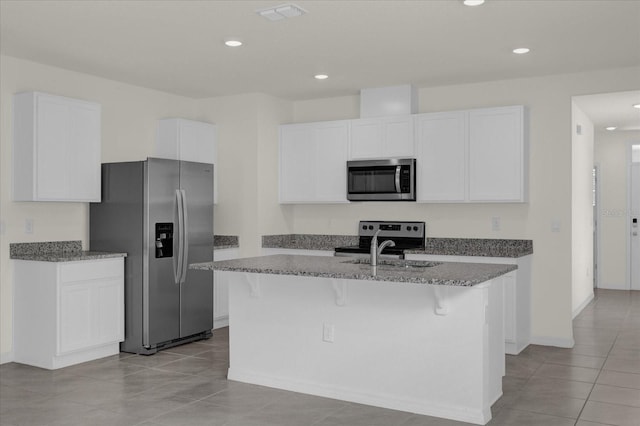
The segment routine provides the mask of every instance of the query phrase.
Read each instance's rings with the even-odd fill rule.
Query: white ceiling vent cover
[[[276,21],[281,20],[287,18],[291,18],[295,17],[300,16],[307,13],[307,11],[299,6],[294,4],[283,4],[281,5],[265,9],[256,10],[256,13],[268,20],[272,21]]]

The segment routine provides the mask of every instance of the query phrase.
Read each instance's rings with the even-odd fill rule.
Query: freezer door
[[[180,186],[185,207],[184,216],[186,230],[185,261],[181,287],[181,311],[180,336],[184,337],[213,329],[213,272],[204,270],[193,270],[188,268],[188,264],[203,262],[212,262],[213,255],[213,164],[181,161],[180,166]]]
[[[181,237],[178,225],[178,197],[180,169],[179,161],[150,158],[146,161],[145,180],[145,249],[144,258],[146,259],[143,286],[143,345],[148,348],[180,337],[180,286],[176,279],[178,262],[178,244]],[[160,257],[158,254],[156,241],[162,229],[170,229],[169,224],[173,224],[173,249],[170,257],[165,251]]]

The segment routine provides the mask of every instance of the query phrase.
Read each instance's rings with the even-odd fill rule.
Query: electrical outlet
[[[492,231],[500,231],[501,229],[501,218],[499,217],[492,217],[491,219],[491,223]]]
[[[29,218],[27,218],[26,220],[25,218],[24,230],[25,234],[33,234],[34,230],[34,223],[33,219]]]
[[[335,328],[333,324],[323,324],[323,341],[326,342],[332,343],[334,342],[335,334]]]

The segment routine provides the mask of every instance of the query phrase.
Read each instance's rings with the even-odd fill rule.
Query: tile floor
[[[149,357],[123,354],[54,371],[49,371],[13,363],[0,365],[0,426],[33,425],[125,425],[313,426],[452,426],[464,423],[349,403],[228,381],[225,377],[228,361],[228,329],[215,331],[213,339],[170,349]],[[507,356],[507,374],[503,382],[504,395],[492,408],[494,418],[489,425],[534,425],[555,426],[640,425],[640,291],[597,291],[596,298],[573,322],[576,345],[572,350],[532,345],[517,356]]]

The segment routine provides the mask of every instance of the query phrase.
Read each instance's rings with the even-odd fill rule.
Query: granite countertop
[[[239,240],[238,236],[226,235],[214,235],[214,250],[218,250],[232,248],[239,248]]]
[[[299,249],[308,250],[322,250],[333,251],[335,247],[352,246],[358,245],[359,240],[358,236],[342,235],[306,234],[285,234],[281,235],[264,235],[262,238],[262,248],[269,248]]]
[[[321,256],[276,255],[231,260],[190,264],[190,268],[195,269],[228,271],[327,278],[366,280],[454,286],[472,286],[505,274],[516,269],[517,265],[479,264],[475,263],[435,262],[437,266],[427,267],[413,267],[391,266],[380,260],[376,276],[372,275],[371,266],[367,264],[357,264],[358,260],[353,258]],[[418,261],[404,261],[409,264],[422,264]]]
[[[416,250],[405,250],[405,254],[428,254],[435,255],[468,256],[495,257],[516,258],[533,254],[533,240],[493,239],[451,238],[427,238],[425,244],[425,248]]]
[[[516,258],[533,254],[533,240],[497,239],[462,238],[426,238],[425,249],[411,250],[404,250],[408,254],[424,254],[458,256],[474,256]],[[359,241],[358,236],[340,235],[296,234],[286,234],[282,235],[266,235],[262,237],[262,248],[277,248],[311,250],[324,250],[333,251],[335,247],[352,246],[357,246]]]
[[[67,262],[87,260],[92,260],[109,258],[126,257],[127,253],[88,251],[82,251],[81,241],[56,241],[52,242],[16,243],[10,244],[10,258],[16,260],[38,261],[45,262]]]

